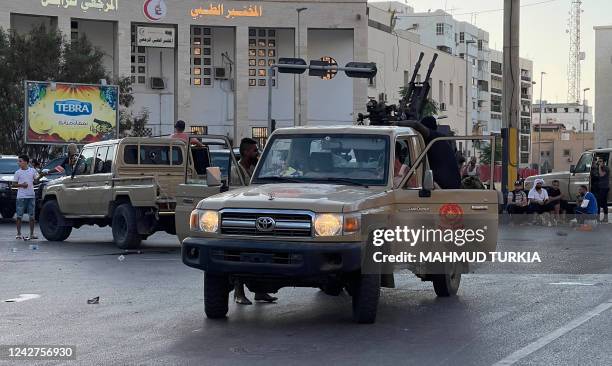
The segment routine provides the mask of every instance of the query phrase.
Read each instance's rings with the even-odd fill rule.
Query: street
[[[527,264],[487,265],[464,277],[457,298],[436,298],[430,282],[421,282],[407,271],[396,275],[396,289],[383,289],[377,321],[374,325],[356,325],[351,320],[351,300],[345,293],[338,297],[328,296],[316,289],[282,289],[277,304],[231,305],[228,320],[210,321],[204,317],[202,272],[188,268],[180,260],[180,248],[176,238],[166,234],[157,234],[145,242],[140,252],[125,252],[114,247],[109,228],[86,227],[76,230],[65,243],[14,241],[14,223],[5,220],[0,225],[0,345],[76,345],[77,359],[62,364],[109,364],[256,365],[285,364],[392,365],[491,365],[495,364],[540,365],[612,365],[612,252],[607,228],[583,235],[567,228],[503,227],[497,250],[539,251],[543,263]],[[4,302],[24,294],[35,294],[41,297],[21,302]],[[88,304],[87,300],[98,296],[100,304]]]

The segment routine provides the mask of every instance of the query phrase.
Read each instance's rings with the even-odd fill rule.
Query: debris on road
[[[99,296],[92,298],[87,300],[87,304],[99,304]]]
[[[118,258],[119,261],[124,261],[125,260],[125,256],[124,255],[120,255]]]
[[[4,300],[4,302],[10,303],[14,303],[21,302],[38,298],[41,296],[37,294],[20,294],[19,297],[11,299]]]
[[[39,249],[38,245],[34,244],[30,245],[29,244],[29,249],[35,251]]]

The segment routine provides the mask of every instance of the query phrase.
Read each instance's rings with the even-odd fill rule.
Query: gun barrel
[[[435,66],[435,63],[437,59],[438,55],[439,54],[435,53],[429,66],[426,79],[424,80],[428,81],[432,73]]]
[[[421,52],[418,59],[417,63],[415,64],[415,68],[413,74],[412,74],[410,83],[413,84],[416,80],[416,76],[418,73],[420,69],[422,60],[423,60],[424,56],[424,52]]]

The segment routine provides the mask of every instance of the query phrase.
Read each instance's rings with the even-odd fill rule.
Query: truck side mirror
[[[431,196],[431,192],[434,188],[434,184],[433,173],[431,169],[424,171],[424,175],[422,188],[419,192],[419,197],[429,197]]]
[[[222,181],[221,178],[221,171],[219,167],[209,167],[207,168],[206,169],[206,182],[209,187],[221,186]]]
[[[575,165],[570,165],[569,172],[573,174],[575,171]]]

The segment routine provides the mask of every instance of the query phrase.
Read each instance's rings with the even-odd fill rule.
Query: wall
[[[79,37],[85,35],[90,42],[104,53],[103,64],[105,68],[110,75],[114,75],[115,51],[115,22],[86,20],[82,19],[74,19],[72,20],[78,23],[78,29]]]
[[[531,136],[532,141],[531,146],[534,165],[538,163],[538,157],[539,149],[541,149],[542,161],[542,166],[547,161],[549,166],[553,172],[565,171],[569,171],[570,165],[575,165],[584,151],[593,148],[594,142],[594,136],[592,132],[583,134],[572,131],[541,131],[541,146],[538,148],[538,132],[534,131]],[[566,155],[566,150],[569,150],[569,155]],[[583,147],[583,136],[584,138],[584,150]]]
[[[595,121],[596,147],[612,147],[612,55],[612,26],[595,27]]]

